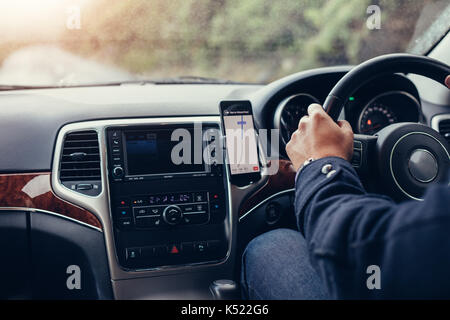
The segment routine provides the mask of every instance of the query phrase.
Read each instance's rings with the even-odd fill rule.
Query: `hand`
[[[290,141],[286,146],[286,151],[295,169],[298,170],[303,164],[307,160],[311,158],[318,159],[331,156],[339,157],[349,161],[351,160],[353,152],[353,133],[350,124],[346,121],[340,121],[336,124],[327,113],[323,109],[319,104],[313,104],[308,107],[308,116],[304,116],[300,121],[297,129],[292,136]]]
[[[448,75],[445,80],[445,84],[450,90],[450,75]]]

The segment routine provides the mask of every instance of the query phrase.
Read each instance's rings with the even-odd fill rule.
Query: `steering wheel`
[[[414,123],[400,123],[387,126],[375,135],[355,135],[354,142],[354,155],[352,163],[360,176],[366,178],[371,185],[398,200],[408,199],[423,200],[425,189],[434,183],[448,183],[448,177],[450,165],[450,148],[448,143],[439,133],[425,125]],[[450,67],[436,60],[426,57],[407,54],[390,54],[377,57],[361,64],[350,71],[337,83],[329,94],[323,106],[326,111],[336,122],[346,102],[355,90],[364,84],[382,75],[396,73],[412,73],[424,76],[445,85],[445,79],[450,73]]]

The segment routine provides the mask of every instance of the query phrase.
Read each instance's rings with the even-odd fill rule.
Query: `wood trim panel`
[[[278,163],[278,170],[276,174],[270,175],[265,185],[264,185],[254,193],[250,197],[244,201],[240,208],[239,212],[239,216],[243,215],[258,204],[269,197],[279,192],[290,189],[294,188],[295,184],[295,180],[296,172],[290,161],[286,160],[272,160],[269,164],[270,167],[273,163]]]
[[[4,174],[0,175],[0,207],[23,207],[33,209],[40,209],[56,213],[90,225],[97,228],[102,229],[102,226],[98,218],[92,213],[86,210],[61,199],[54,194],[51,187],[51,177],[49,172],[43,173],[17,174]]]

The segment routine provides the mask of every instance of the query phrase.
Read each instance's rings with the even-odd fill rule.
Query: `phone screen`
[[[223,101],[221,105],[222,120],[224,132],[226,140],[227,157],[231,176],[243,175],[260,175],[257,141],[250,101]]]

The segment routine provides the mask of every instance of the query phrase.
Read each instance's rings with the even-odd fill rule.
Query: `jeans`
[[[242,273],[241,282],[243,294],[243,298],[254,300],[300,300],[329,299],[326,290],[321,280],[316,272],[310,264],[306,242],[302,235],[298,232],[288,229],[278,229],[273,231],[266,233],[252,240],[247,247],[243,255],[242,262]]]

